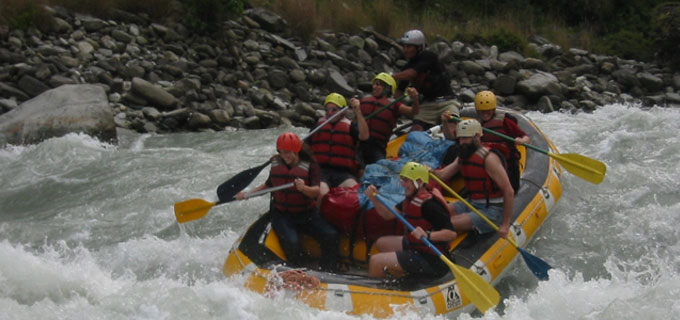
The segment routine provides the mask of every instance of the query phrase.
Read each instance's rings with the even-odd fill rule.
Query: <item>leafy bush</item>
[[[485,37],[485,42],[489,45],[497,45],[499,52],[512,51],[523,52],[527,45],[527,41],[523,39],[519,36],[515,34],[505,30],[498,30],[491,33]]]
[[[653,25],[654,41],[658,55],[659,60],[666,62],[676,69],[680,69],[680,40],[680,3],[675,2],[673,3],[665,3],[658,6],[654,9]]]
[[[237,15],[242,13],[244,6],[248,0],[184,0],[183,2],[186,7],[187,16],[185,17],[185,21],[188,27],[193,31],[203,34],[214,32],[220,29],[224,20],[232,16]]]
[[[632,59],[644,61],[650,61],[653,57],[653,51],[649,49],[653,43],[651,39],[639,32],[622,30],[614,34],[605,37],[600,43],[595,45],[597,50],[607,54],[622,57],[628,59]]]
[[[4,3],[0,9],[0,24],[6,25],[13,29],[27,29],[34,26],[42,26],[47,27],[49,19],[49,13],[44,9],[45,1],[43,0],[33,0],[29,1],[21,0],[3,0]]]
[[[104,18],[108,17],[111,11],[115,7],[114,0],[99,0],[95,1],[87,0],[58,0],[53,2],[52,4],[56,4],[80,13],[86,13],[95,16]]]

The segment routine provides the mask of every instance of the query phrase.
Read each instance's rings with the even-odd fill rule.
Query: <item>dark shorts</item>
[[[346,169],[330,167],[321,167],[321,181],[327,183],[330,189],[338,186],[343,183],[347,179],[355,179],[357,178]]]
[[[398,262],[404,271],[411,275],[417,275],[431,277],[441,277],[449,271],[448,267],[441,259],[441,258],[432,254],[428,254],[417,250],[407,249],[402,251],[396,252],[397,256]],[[403,248],[409,248],[409,243],[407,237],[403,237],[402,244]]]

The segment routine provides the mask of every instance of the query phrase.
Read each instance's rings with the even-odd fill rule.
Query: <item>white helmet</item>
[[[462,121],[458,123],[456,131],[456,138],[465,137],[475,137],[478,133],[481,137],[483,134],[483,130],[481,124],[477,120],[473,119],[468,119]]]
[[[404,34],[400,40],[401,45],[402,44],[407,44],[419,46],[424,46],[426,42],[426,40],[424,35],[422,31],[413,29],[415,30],[410,30],[404,33]]]

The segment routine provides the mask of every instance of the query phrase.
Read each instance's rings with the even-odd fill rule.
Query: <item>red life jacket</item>
[[[410,199],[406,199],[402,204],[402,209],[406,220],[415,228],[419,226],[426,231],[433,231],[433,225],[423,217],[422,208],[422,204],[432,198],[433,194],[427,190],[423,190]],[[434,254],[426,244],[419,239],[415,239],[409,231],[407,235],[409,239],[410,248],[418,250],[427,253]],[[433,245],[443,253],[446,253],[448,248],[448,242],[435,241],[431,241]],[[448,206],[445,200],[441,197],[434,196],[438,201],[443,202],[444,207],[448,210]]]
[[[486,199],[502,197],[503,193],[498,186],[488,174],[485,169],[485,159],[490,151],[487,147],[481,147],[474,154],[467,159],[461,159],[461,167],[460,171],[464,179],[464,183],[469,192],[469,197],[474,200],[479,199]]]
[[[514,143],[510,142],[499,136],[494,134],[488,133],[483,133],[481,140],[491,148],[501,151],[505,158],[506,159],[510,159],[511,151],[516,150]],[[484,128],[495,131],[502,134],[509,135],[504,125],[504,121],[506,113],[502,112],[496,111],[493,117],[489,120],[481,123]]]
[[[272,192],[272,203],[275,208],[282,212],[292,213],[296,214],[306,212],[312,208],[315,204],[314,199],[309,198],[295,188],[291,187],[285,189]],[[270,175],[270,181],[273,186],[277,186],[292,182],[297,178],[303,179],[307,185],[310,183],[310,163],[305,161],[300,161],[297,165],[290,167],[280,160],[273,160]]]
[[[378,143],[386,145],[391,135],[393,130],[396,125],[400,103],[396,103],[391,107],[386,109],[375,115],[370,119],[366,119],[369,129],[371,139],[372,137]],[[385,98],[378,99],[372,96],[361,100],[360,108],[363,115],[367,116],[392,102],[389,99]]]
[[[356,142],[350,133],[350,126],[351,122],[348,119],[344,118],[334,124],[328,123],[312,136],[312,149],[317,162],[321,165],[330,165],[332,166],[346,168],[352,172],[356,171],[358,165],[358,161],[356,155]],[[322,118],[319,122],[320,123],[326,119]]]

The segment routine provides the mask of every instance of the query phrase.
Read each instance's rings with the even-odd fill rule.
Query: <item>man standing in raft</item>
[[[429,247],[419,239],[424,236],[443,253],[448,252],[448,244],[457,237],[450,220],[446,202],[443,197],[433,195],[426,187],[429,180],[429,173],[426,167],[418,163],[409,162],[402,167],[400,174],[401,184],[405,191],[405,199],[395,207],[415,228],[412,232],[407,233],[403,236],[384,236],[377,239],[376,247],[380,252],[371,256],[369,262],[369,276],[376,277],[412,275],[421,275],[431,277],[436,277],[446,274],[450,270],[437,254],[433,253]],[[365,193],[375,207],[379,215],[386,220],[392,220],[397,218],[376,197],[378,190],[373,184],[366,188]]]
[[[408,62],[401,71],[392,75],[399,85],[400,92],[395,93],[397,97],[409,83],[423,96],[420,112],[415,116],[412,131],[418,131],[426,130],[440,122],[440,115],[447,110],[454,112],[453,107],[458,109],[459,105],[454,99],[449,77],[444,66],[434,52],[425,49],[426,38],[420,30],[411,30],[404,33],[400,41],[404,55]]]

